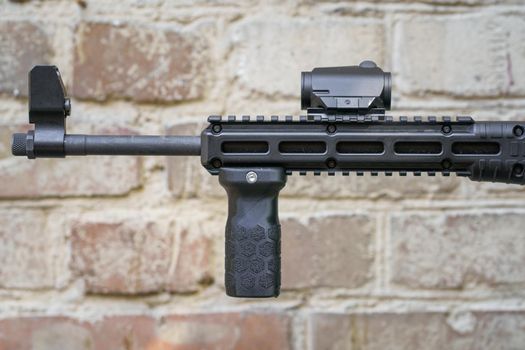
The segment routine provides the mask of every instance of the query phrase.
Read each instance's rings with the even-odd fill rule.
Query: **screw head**
[[[222,163],[220,159],[213,159],[211,163],[214,168],[220,168],[222,165]]]
[[[222,126],[219,124],[214,124],[212,127],[212,131],[215,133],[220,133],[222,130]]]
[[[337,129],[335,125],[333,124],[329,124],[327,127],[327,132],[330,133],[335,133]]]
[[[336,159],[328,159],[326,162],[327,167],[330,168],[335,168],[337,164],[335,160]]]
[[[516,177],[522,177],[524,174],[524,167],[523,165],[518,163],[519,164],[515,164],[513,168],[513,175]]]
[[[246,181],[251,184],[257,182],[257,173],[253,171],[251,171],[246,174]]]
[[[442,130],[443,133],[445,134],[449,134],[452,130],[451,126],[449,125],[443,125]]]
[[[520,137],[523,136],[524,132],[524,128],[522,126],[518,125],[516,125],[513,129],[513,133],[516,137]]]
[[[450,169],[452,165],[452,163],[449,159],[445,159],[443,160],[441,166],[442,164],[443,169]]]

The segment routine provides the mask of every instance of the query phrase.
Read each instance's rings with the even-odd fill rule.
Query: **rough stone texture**
[[[0,198],[31,198],[55,196],[64,197],[70,196],[111,195],[121,195],[126,193],[140,185],[140,162],[138,157],[108,157],[104,156],[92,157],[72,157],[64,159],[43,159],[29,160],[24,157],[11,157],[11,134],[21,130],[19,128],[0,125],[0,183],[9,184],[9,186],[0,186]],[[128,129],[119,131],[129,133]]]
[[[288,289],[322,287],[341,287],[354,288],[361,287],[371,280],[373,273],[374,256],[373,251],[375,224],[374,217],[363,215],[331,215],[327,216],[297,219],[293,218],[282,220],[282,282],[283,288]]]
[[[210,243],[203,237],[193,237],[186,231],[181,232],[176,242],[173,225],[166,224],[136,213],[138,215],[128,217],[124,220],[112,222],[108,220],[88,220],[74,223],[71,234],[72,254],[71,269],[84,279],[88,292],[101,293],[121,293],[125,294],[144,293],[166,290],[181,292],[196,291],[201,281],[208,280],[210,275],[209,268]]]
[[[392,261],[392,282],[408,287],[419,288],[435,288],[442,289],[471,287],[479,284],[493,286],[525,282],[525,271],[521,267],[525,262],[525,240],[523,240],[524,220],[524,212],[519,211],[511,212],[451,213],[435,214],[425,213],[397,214],[393,215],[391,221]]]
[[[28,72],[34,65],[41,64],[50,64],[53,53],[53,49],[51,44],[51,40],[40,24],[28,21],[0,21],[0,93],[27,96],[28,90]]]
[[[369,314],[315,314],[310,317],[309,324],[311,331],[311,350],[331,349],[336,350],[346,349],[351,350],[359,349],[366,350],[384,349],[401,350],[429,349],[428,350],[453,349],[521,349],[525,341],[525,314],[521,312],[468,312],[462,316],[466,319],[466,327],[460,327],[451,320],[451,316],[443,313],[422,312],[414,313],[378,313]]]
[[[42,210],[2,209],[0,213],[0,286],[4,288],[33,289],[52,287],[54,283],[53,255],[54,249],[62,249],[60,240],[54,237],[53,232],[46,229],[46,215]]]
[[[424,196],[441,197],[450,196],[456,189],[462,180],[456,177],[444,177],[439,175],[435,177],[426,177],[428,176],[415,177],[410,174],[404,178],[395,173],[392,177],[381,175],[374,177],[368,175],[359,177],[354,174],[345,178],[339,174],[332,176],[325,175],[317,176],[310,174],[303,176],[296,174],[289,177],[286,186],[282,192],[283,196],[297,197],[340,198],[378,198],[383,197],[396,198],[419,197]]]
[[[351,62],[358,63],[365,59],[373,59],[379,64],[383,63],[385,37],[382,22],[370,20],[323,17],[314,20],[307,18],[289,18],[273,15],[247,19],[233,28],[231,35],[231,44],[235,49],[230,65],[230,73],[246,88],[270,95],[298,96],[300,92],[300,72],[308,70],[320,65],[330,66],[347,65]]]
[[[203,314],[172,316],[166,317],[158,332],[158,337],[161,342],[169,344],[175,349],[278,349],[291,349],[290,334],[291,322],[287,316],[268,313],[252,314],[246,313],[220,313],[218,314]]]
[[[150,350],[203,349],[291,349],[290,338],[290,319],[283,315],[267,313],[220,313],[218,314],[195,314],[167,316],[160,322],[148,316],[134,315],[105,317],[94,322],[81,321],[65,317],[43,317],[9,318],[0,321],[0,349],[34,350],[79,349],[85,350],[94,349]]]
[[[522,15],[505,13],[496,14],[486,13],[460,16],[409,16],[399,21],[396,29],[397,47],[394,66],[398,76],[397,83],[403,92],[422,95],[428,92],[467,96],[525,95],[525,54],[525,20]],[[447,67],[444,75],[443,67]]]
[[[168,185],[171,193],[178,197],[188,198],[200,196],[206,198],[213,197],[226,198],[226,191],[219,185],[217,176],[211,176],[205,168],[201,165],[200,158],[192,157],[170,157],[167,159],[168,181]],[[198,135],[207,125],[203,123],[197,123],[189,122],[185,123],[176,124],[168,128],[166,132],[169,135]]]
[[[203,45],[196,35],[177,30],[160,27],[123,24],[116,24],[88,22],[80,25],[78,29],[75,56],[73,93],[77,98],[103,100],[110,97],[129,98],[138,101],[178,101],[202,97],[204,72],[200,55],[204,50]]]

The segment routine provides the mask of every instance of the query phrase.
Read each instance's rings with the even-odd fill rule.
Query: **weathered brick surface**
[[[54,283],[54,263],[53,254],[55,249],[66,249],[59,238],[55,237],[53,233],[46,229],[46,214],[40,210],[12,209],[0,209],[0,286],[4,288],[33,289],[53,287]]]
[[[390,177],[382,175],[375,177],[368,175],[359,177],[354,174],[345,178],[339,174],[332,176],[325,175],[321,176],[315,176],[309,173],[306,177],[295,174],[288,178],[286,186],[282,192],[283,196],[303,197],[334,198],[378,198],[382,197],[399,198],[421,197],[422,196],[445,197],[451,195],[457,188],[462,180],[456,177],[444,177],[439,175],[435,177],[415,177],[411,175],[402,177],[397,174]]]
[[[373,275],[374,254],[373,253],[374,235],[376,227],[374,217],[365,215],[329,215],[321,217],[306,217],[285,219],[281,220],[283,236],[282,241],[282,282],[283,288],[288,289],[315,287],[340,287],[355,288],[363,286],[372,279]]]
[[[30,21],[0,21],[0,93],[4,93],[27,96],[28,88],[28,72],[35,64],[49,64],[53,55],[52,40],[43,29],[42,24],[35,23]]]
[[[408,16],[399,21],[396,30],[396,53],[394,66],[397,71],[397,83],[403,92],[421,95],[429,92],[468,96],[525,95],[524,56],[525,20],[522,14],[502,14],[485,13],[466,16]]]
[[[226,191],[219,185],[217,176],[211,176],[205,168],[201,165],[200,158],[192,156],[193,157],[168,157],[167,161],[168,179],[168,185],[171,193],[178,197],[195,197],[200,196],[206,198],[213,197],[226,198]],[[189,122],[174,125],[168,128],[166,133],[170,135],[199,135],[208,124],[202,123],[197,123]]]
[[[218,314],[203,314],[172,316],[166,317],[158,332],[161,342],[169,344],[175,349],[278,349],[291,349],[291,321],[286,315],[267,313],[220,313]]]
[[[204,74],[201,55],[205,51],[204,44],[196,35],[175,29],[126,23],[117,25],[108,23],[89,22],[80,24],[78,29],[74,63],[74,74],[73,93],[77,98],[103,100],[109,97],[127,98],[139,101],[178,101],[196,98],[202,96]]]
[[[107,316],[94,322],[81,321],[65,317],[25,317],[4,319],[0,321],[0,349],[35,350],[78,349],[174,350],[179,349],[284,349],[290,349],[290,321],[287,316],[268,313],[221,313],[217,314],[192,314],[167,316],[160,322],[148,316],[135,315],[123,316]]]
[[[180,292],[194,291],[198,289],[198,284],[209,279],[211,244],[207,238],[191,234],[185,231],[176,236],[174,225],[162,221],[158,222],[142,213],[137,213],[121,220],[89,219],[73,223],[71,234],[72,255],[71,267],[75,274],[85,280],[88,291],[96,293],[120,293],[127,294],[157,292],[165,290]]]
[[[392,282],[406,287],[419,288],[436,288],[440,289],[461,288],[477,285],[486,285],[493,286],[525,282],[525,272],[522,267],[525,263],[525,242],[523,234],[524,215],[523,211],[495,212],[488,211],[476,213],[457,213],[449,212],[436,214],[430,213],[406,213],[393,215],[390,222],[391,226]]]
[[[385,37],[383,26],[380,21],[324,17],[314,19],[304,18],[289,18],[277,16],[265,16],[243,21],[233,28],[230,39],[235,48],[230,65],[230,74],[238,79],[244,87],[271,95],[280,94],[288,96],[298,96],[300,92],[300,72],[319,66],[347,65],[351,62],[358,63],[365,59],[373,59],[379,64],[383,63]]]
[[[140,162],[138,157],[109,157],[105,156],[89,157],[71,157],[64,159],[43,159],[29,160],[24,157],[11,157],[11,137],[12,133],[20,130],[20,128],[0,125],[0,182],[9,186],[0,186],[0,198],[30,198],[52,196],[65,197],[69,196],[112,195],[121,195],[140,185]],[[129,132],[129,130],[121,130],[121,132]]]
[[[400,350],[435,349],[478,349],[483,350],[496,349],[521,349],[525,341],[525,314],[521,312],[466,312],[459,315],[427,312],[409,313],[378,313],[368,314],[336,314],[324,313],[311,315],[309,322],[311,333],[310,340],[313,350],[330,349],[334,350],[351,349],[375,350],[384,349]]]

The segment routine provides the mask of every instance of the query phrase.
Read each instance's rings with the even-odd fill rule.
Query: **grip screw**
[[[246,174],[246,181],[251,184],[257,182],[257,173],[251,171]]]

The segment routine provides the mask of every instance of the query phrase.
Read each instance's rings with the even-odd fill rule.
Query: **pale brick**
[[[54,287],[54,249],[66,249],[61,240],[46,228],[46,215],[42,210],[20,209],[14,210],[2,209],[0,213],[0,286],[6,288],[32,289]]]
[[[413,313],[375,313],[367,314],[363,313],[347,314],[325,313],[311,315],[309,322],[311,332],[310,341],[312,350],[330,349],[335,350],[351,349],[374,350],[385,349],[398,350],[416,350],[421,349],[434,350],[448,349],[452,350],[469,349],[489,350],[494,349],[521,349],[525,341],[525,314],[521,312],[499,312],[488,311],[482,312],[465,313],[467,327],[459,327],[450,320],[451,316],[444,313],[425,312]]]
[[[117,25],[105,23],[88,22],[80,25],[78,29],[74,63],[73,95],[79,98],[103,100],[112,97],[132,99],[136,101],[178,101],[198,98],[202,96],[204,87],[203,54],[206,50],[204,42],[195,35],[184,31],[157,26],[148,26],[128,23]]]
[[[217,314],[203,314],[185,315],[166,317],[163,323],[159,328],[158,335],[160,344],[168,344],[174,349],[284,349],[291,349],[290,337],[291,329],[289,316],[271,313],[219,313]]]
[[[112,195],[122,195],[139,186],[141,182],[140,175],[140,161],[138,157],[119,157],[103,156],[81,157],[69,157],[65,159],[43,159],[30,160],[25,157],[12,157],[11,152],[12,133],[19,131],[25,127],[0,126],[0,183],[9,184],[9,186],[0,186],[0,198],[29,198],[53,196],[65,197],[69,196]],[[129,130],[121,129],[114,133],[129,133]]]
[[[326,216],[296,219],[292,218],[281,220],[283,234],[282,239],[282,280],[283,288],[290,289],[313,287],[338,287],[355,288],[362,287],[373,278],[373,271],[374,257],[373,250],[376,225],[374,218],[366,215],[330,215]]]
[[[480,284],[493,286],[525,282],[525,241],[523,237],[524,228],[523,211],[500,212],[487,211],[471,213],[416,213],[396,214],[391,217],[391,228],[392,282],[406,287],[443,289],[471,287]]]
[[[523,95],[525,91],[525,43],[525,20],[523,15],[515,14],[514,15],[488,13],[459,16],[406,16],[398,23],[396,29],[396,47],[394,63],[397,84],[402,92],[421,95],[429,92],[465,96]]]
[[[300,72],[312,69],[317,66],[355,65],[366,59],[372,59],[382,66],[385,44],[384,29],[381,22],[372,20],[360,20],[353,18],[319,17],[314,19],[273,16],[251,18],[238,24],[230,33],[233,53],[230,63],[230,72],[244,87],[271,95],[300,96]]]
[[[0,349],[35,350],[78,349],[116,349],[139,350],[198,349],[291,349],[290,336],[290,319],[285,315],[274,313],[233,313],[183,314],[164,317],[160,323],[148,316],[135,315],[103,317],[99,320],[91,322],[65,317],[23,317],[0,320]]]
[[[64,317],[25,317],[5,319],[0,321],[0,349],[35,350],[76,349],[122,349],[137,350],[146,349],[151,350],[160,348],[148,347],[156,343],[155,320],[149,317],[137,315],[138,316],[117,316],[105,317],[98,321],[92,323]]]
[[[168,184],[171,193],[178,197],[192,197],[201,196],[205,198],[213,197],[226,198],[226,191],[219,185],[217,176],[212,176],[202,165],[199,157],[192,156],[190,157],[168,157],[167,161],[168,177]],[[199,135],[206,126],[206,123],[198,123],[191,122],[173,125],[167,129],[167,134],[172,135]]]
[[[87,219],[73,223],[71,235],[72,245],[72,256],[71,267],[75,274],[84,279],[89,292],[100,293],[119,293],[126,294],[156,292],[165,290],[177,292],[188,292],[197,290],[200,283],[205,283],[211,279],[210,264],[211,244],[207,238],[183,231],[175,239],[173,225],[164,220],[149,218],[143,213],[136,213],[120,220],[96,219]]]
[[[12,94],[16,96],[19,95],[27,96],[28,90],[28,73],[33,66],[39,64],[49,64],[53,54],[53,50],[50,39],[40,25],[27,21],[0,21],[0,92]]]
[[[300,176],[296,174],[289,176],[286,186],[281,193],[283,196],[327,198],[361,198],[365,197],[372,198],[384,197],[397,198],[419,197],[421,196],[444,197],[452,194],[457,188],[461,181],[458,177],[444,177],[440,175],[433,177],[422,176],[420,177],[415,177],[411,174],[403,178],[397,174],[390,176],[381,175],[372,177],[368,172],[365,176],[356,176],[354,173],[347,177],[340,174],[333,176],[324,175],[320,176],[315,176],[311,174],[304,176]]]

